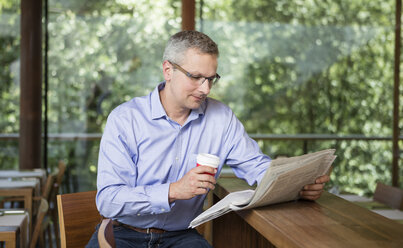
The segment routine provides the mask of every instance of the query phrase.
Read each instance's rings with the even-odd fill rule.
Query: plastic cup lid
[[[197,163],[201,165],[205,165],[210,166],[217,168],[220,162],[220,158],[214,155],[205,153],[201,153],[197,155]]]

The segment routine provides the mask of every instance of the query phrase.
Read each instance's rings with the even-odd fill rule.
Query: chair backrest
[[[56,197],[59,193],[59,189],[63,179],[66,168],[66,165],[61,159],[58,164],[58,168],[57,171],[51,174],[54,178],[52,186],[50,189],[49,196],[49,204],[51,209],[57,208],[56,207]]]
[[[99,228],[98,233],[98,243],[100,248],[114,248],[116,247],[115,242],[113,231],[113,224],[111,219],[103,219]]]
[[[55,238],[58,245],[60,242],[59,227],[58,222],[57,197],[58,193],[59,195],[59,190],[63,180],[66,169],[66,164],[62,161],[64,160],[59,160],[58,164],[58,168],[53,174],[55,178],[54,183],[51,190],[49,198],[49,210],[52,224],[53,228],[52,227]]]
[[[62,182],[66,169],[66,165],[63,160],[60,160],[58,164],[58,172],[57,172],[55,181],[56,195],[58,192],[58,190]]]
[[[59,220],[61,247],[84,247],[88,242],[95,230],[96,225],[100,223],[101,217],[97,209],[95,201],[96,191],[86,191],[88,192],[83,192],[67,194],[57,195],[57,200]]]
[[[55,184],[56,175],[54,174],[49,174],[46,181],[45,187],[43,189],[42,194],[42,198],[46,199],[49,203],[51,196],[52,189],[53,187],[54,182]]]
[[[38,240],[41,233],[41,226],[45,216],[48,210],[49,205],[46,199],[42,198],[39,206],[38,211],[36,215],[35,224],[31,238],[30,248],[35,248]]]
[[[376,189],[373,198],[376,201],[383,203],[388,206],[397,209],[403,210],[403,190],[399,188],[391,186],[386,185],[381,183],[377,183]]]

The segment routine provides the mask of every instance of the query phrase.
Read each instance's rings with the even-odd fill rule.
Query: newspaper
[[[283,202],[295,200],[299,198],[299,192],[305,185],[314,183],[316,178],[326,174],[329,170],[331,165],[336,158],[334,149],[329,149],[290,158],[281,158],[272,160],[270,165],[260,183],[255,190],[246,190],[234,192],[229,194],[221,200],[192,220],[189,227],[192,228],[225,214],[231,211],[235,211],[263,206]]]

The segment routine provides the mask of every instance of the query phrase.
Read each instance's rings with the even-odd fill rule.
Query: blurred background
[[[396,51],[395,28],[396,0],[344,0],[328,1],[306,0],[196,0],[195,5],[195,29],[207,33],[219,46],[220,52],[218,73],[223,77],[212,91],[211,96],[229,105],[264,152],[273,158],[280,156],[292,156],[334,147],[337,155],[328,189],[364,195],[372,195],[377,181],[392,185],[393,163],[399,166],[396,172],[398,187],[403,188],[403,136],[401,131],[394,136],[394,89],[402,102],[403,90],[394,87]],[[88,0],[48,0],[42,7],[43,74],[42,101],[42,161],[40,166],[50,171],[57,167],[58,160],[63,159],[67,166],[62,188],[63,193],[95,190],[99,143],[107,117],[112,109],[131,98],[148,94],[163,79],[161,70],[163,49],[169,36],[181,30],[182,0],[120,0],[110,1]],[[17,169],[19,165],[20,101],[20,78],[21,4],[19,0],[0,0],[0,169]],[[398,141],[398,162],[393,162],[393,139]],[[402,130],[403,122],[400,116],[397,130]],[[402,117],[402,103],[399,112]]]

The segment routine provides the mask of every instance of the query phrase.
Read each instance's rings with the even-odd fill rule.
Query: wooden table
[[[39,182],[38,180],[20,181],[4,180],[0,180],[0,198],[1,196],[5,196],[7,197],[12,196],[23,197],[24,201],[24,207],[27,211],[29,215],[30,219],[32,219],[33,197],[33,196],[38,194]],[[30,221],[29,229],[29,233],[31,232],[32,228],[32,221]]]
[[[45,184],[46,180],[46,171],[43,169],[34,169],[30,170],[0,170],[0,179],[13,179],[32,178],[36,178],[40,181],[42,187]]]
[[[329,193],[325,191],[321,198],[315,202],[302,200],[278,204],[255,209],[229,213],[223,216],[213,220],[213,244],[214,248],[227,247],[403,247],[403,225],[391,220]],[[242,180],[235,178],[223,178],[218,180],[215,191],[215,201],[221,199],[230,192],[252,188]]]
[[[5,211],[5,215],[0,216],[0,241],[5,241],[5,245],[12,248],[19,247],[24,247],[22,248],[28,247],[29,242],[29,228],[28,230],[29,223],[29,219],[28,214],[25,210],[22,214],[11,214],[13,215],[7,214],[7,209],[0,209],[0,211]]]

